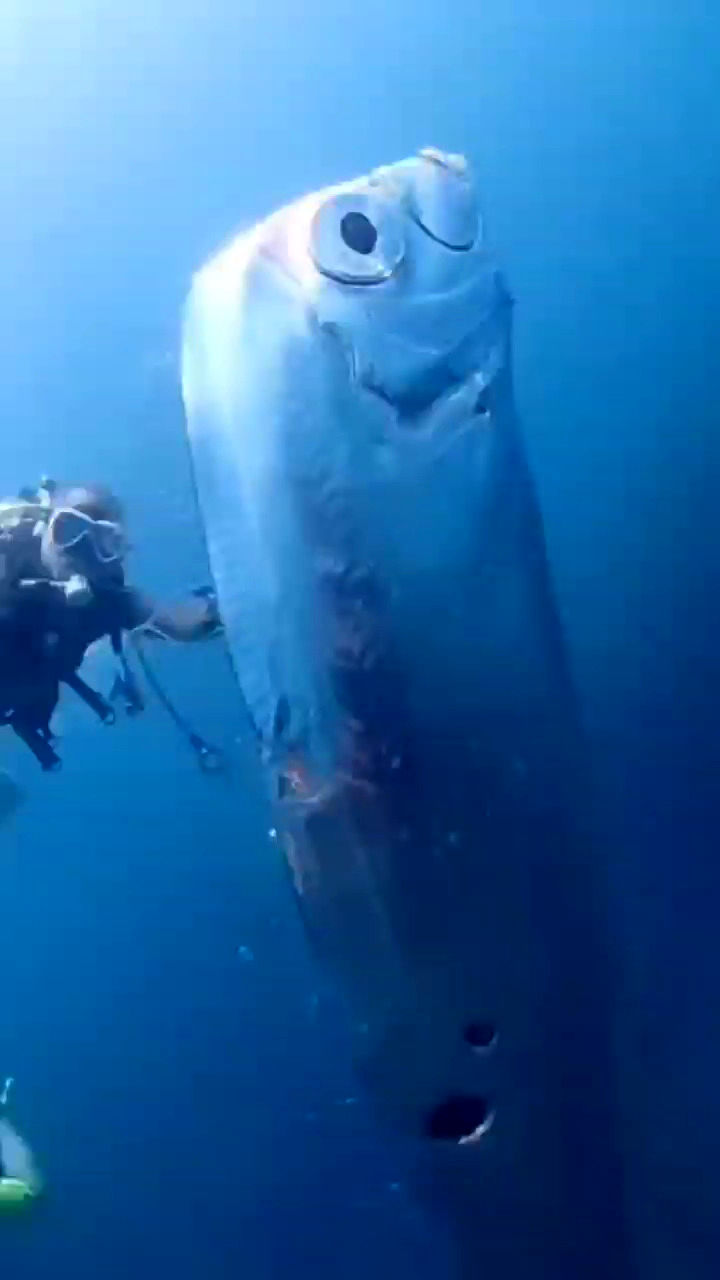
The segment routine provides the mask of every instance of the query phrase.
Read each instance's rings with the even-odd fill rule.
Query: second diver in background
[[[42,1182],[30,1148],[6,1116],[9,1094],[14,1080],[8,1076],[0,1093],[0,1213],[23,1209],[38,1197],[42,1190]]]

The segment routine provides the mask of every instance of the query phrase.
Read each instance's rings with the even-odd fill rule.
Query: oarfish
[[[612,1052],[612,1015],[601,860],[587,823],[582,738],[574,690],[548,568],[542,521],[512,398],[510,293],[487,247],[471,174],[463,158],[429,151],[299,200],[231,241],[197,273],[183,320],[182,386],[198,499],[232,662],[253,723],[298,901],[313,943],[344,993],[357,1029],[357,1065],[384,1122],[408,1137],[418,1195],[447,1214],[458,1246],[458,1273],[467,1278],[620,1280],[628,1267]]]

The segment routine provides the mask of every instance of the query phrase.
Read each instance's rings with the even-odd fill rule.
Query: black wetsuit
[[[77,674],[89,645],[108,635],[116,650],[120,650],[123,632],[141,625],[148,620],[148,612],[139,594],[119,581],[113,586],[94,590],[90,599],[82,604],[73,604],[58,586],[49,581],[39,581],[28,587],[18,588],[0,609],[0,724],[9,724],[35,754],[43,768],[56,768],[59,760],[51,745],[50,720],[58,701],[61,683],[66,683],[87,702],[102,719],[110,718],[112,713],[108,704],[82,681]]]

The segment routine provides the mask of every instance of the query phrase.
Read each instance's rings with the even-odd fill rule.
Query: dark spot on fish
[[[288,698],[284,695],[281,695],[277,702],[273,722],[273,737],[275,741],[279,740],[289,725],[291,717],[291,710]]]
[[[459,1095],[452,1095],[435,1107],[425,1118],[424,1133],[429,1139],[463,1143],[478,1140],[489,1127],[492,1121],[493,1113],[487,1099],[476,1095]]]
[[[341,236],[346,245],[355,252],[364,255],[369,255],[375,249],[378,237],[376,228],[366,215],[358,211],[351,211],[343,216],[340,225]]]
[[[463,1037],[466,1043],[472,1048],[477,1051],[487,1050],[494,1046],[497,1038],[496,1028],[490,1021],[475,1021],[470,1023],[464,1028]]]

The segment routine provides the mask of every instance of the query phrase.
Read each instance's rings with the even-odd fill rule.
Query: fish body
[[[511,361],[512,299],[485,243],[473,181],[463,158],[430,150],[351,182],[308,195],[232,241],[195,276],[185,314],[181,378],[197,493],[233,665],[252,720],[276,809],[275,820],[308,934],[347,999],[356,1031],[356,1066],[384,1121],[410,1144],[416,1194],[445,1214],[455,1238],[459,1276],[620,1278],[628,1273],[611,1049],[612,1033],[601,867],[587,820],[582,734],[547,562],[542,522],[514,406]]]

